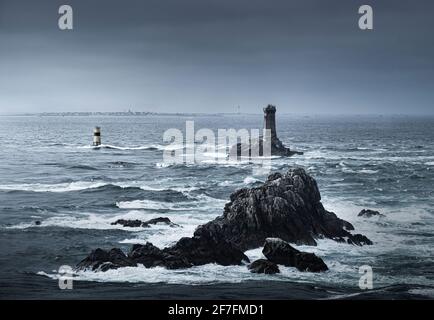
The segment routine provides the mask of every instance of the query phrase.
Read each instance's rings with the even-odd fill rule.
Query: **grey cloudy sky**
[[[434,0],[380,0],[376,1],[334,0],[118,0],[38,0],[0,0],[0,113],[59,111],[120,111],[125,110],[167,112],[234,112],[238,104],[243,112],[261,112],[261,107],[268,103],[276,104],[282,112],[307,113],[403,113],[434,114]],[[58,9],[61,4],[70,4],[74,10],[74,31],[60,31],[57,26]],[[361,31],[358,27],[358,6],[369,3],[374,9],[374,31]]]

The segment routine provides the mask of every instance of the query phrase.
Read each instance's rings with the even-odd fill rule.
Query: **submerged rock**
[[[133,220],[119,219],[114,222],[111,223],[111,225],[117,225],[117,224],[121,225],[125,227],[142,227],[146,228],[151,226],[149,225],[161,224],[165,224],[173,227],[178,226],[178,225],[172,222],[169,218],[165,217],[158,217],[146,221],[142,221],[137,219]]]
[[[145,225],[143,221],[137,219],[135,220],[131,220],[119,219],[114,222],[111,223],[111,225],[121,225],[125,227],[149,227],[149,225]]]
[[[90,268],[94,270],[104,264],[102,270],[140,263],[147,267],[162,266],[173,269],[182,268],[210,263],[216,263],[222,265],[235,265],[250,261],[243,252],[247,250],[257,248],[263,245],[267,238],[279,238],[288,242],[309,245],[316,245],[316,238],[329,238],[339,242],[345,242],[358,245],[373,244],[368,238],[359,234],[354,235],[348,231],[355,230],[350,223],[337,217],[334,213],[325,210],[321,202],[321,197],[315,180],[302,169],[291,169],[285,174],[276,173],[271,174],[263,185],[248,189],[242,189],[235,192],[230,196],[230,201],[225,206],[223,215],[205,224],[198,227],[191,238],[182,238],[175,244],[162,250],[149,243],[142,245],[135,245],[127,257],[118,249],[112,249],[108,253],[100,249],[94,251],[77,266],[81,268]],[[292,254],[295,260],[289,262],[301,270],[315,271],[324,269],[321,259],[312,254],[297,251]],[[269,255],[276,259],[279,255],[272,255],[270,250]],[[287,253],[292,251],[285,246]],[[133,219],[133,226],[138,223]],[[137,220],[141,223],[150,223]]]
[[[270,261],[265,259],[258,259],[249,265],[248,268],[252,273],[258,273],[271,274],[280,273],[279,267],[278,267],[276,263]]]
[[[358,215],[360,217],[364,217],[369,218],[373,216],[384,216],[378,211],[368,209],[364,209],[360,211]]]
[[[267,238],[262,252],[269,261],[291,267],[296,267],[300,271],[318,272],[327,271],[328,269],[327,265],[325,264],[323,260],[312,253],[302,252],[294,248],[288,243],[280,239],[274,238]]]
[[[172,226],[178,226],[178,225],[172,222],[169,218],[165,217],[158,217],[146,221],[143,223],[150,224],[164,224]]]

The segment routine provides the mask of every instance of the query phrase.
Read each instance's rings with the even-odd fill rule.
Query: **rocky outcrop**
[[[230,201],[225,206],[223,215],[205,224],[198,227],[191,238],[181,238],[175,245],[162,249],[158,248],[149,243],[145,245],[135,245],[126,257],[119,249],[113,249],[108,252],[98,249],[94,251],[77,266],[81,268],[90,268],[94,270],[102,265],[104,269],[108,269],[140,263],[148,267],[161,266],[174,269],[210,263],[215,263],[223,265],[236,265],[248,260],[243,252],[249,249],[257,248],[263,245],[267,238],[279,238],[285,241],[298,244],[316,245],[316,238],[329,238],[339,242],[345,242],[358,245],[373,244],[368,238],[359,234],[352,234],[353,226],[348,222],[339,218],[335,214],[324,209],[319,191],[315,180],[302,169],[291,169],[284,174],[277,173],[271,174],[262,186],[248,189],[242,189],[235,192],[230,196]],[[312,271],[325,268],[314,254],[298,252],[291,255],[297,257],[293,265],[302,270]]]
[[[213,238],[223,239],[232,243],[242,251],[259,247],[264,243],[266,238],[275,237],[291,243],[310,245],[316,245],[316,238],[328,238],[338,241],[344,241],[358,245],[373,244],[368,238],[362,235],[354,235],[348,232],[355,229],[350,223],[337,217],[334,213],[325,210],[321,202],[321,197],[315,180],[302,169],[289,169],[285,174],[276,173],[271,174],[262,186],[248,189],[241,189],[233,193],[230,197],[230,202],[225,205],[224,214],[216,219],[201,226],[196,230],[195,235],[199,236],[206,231]]]
[[[148,268],[153,267],[160,266],[165,267],[169,269],[174,269],[187,268],[192,266],[193,264],[184,257],[178,254],[173,254],[164,250],[162,250],[150,243],[146,243],[145,245],[136,244],[132,248],[128,256],[134,263],[141,264]]]
[[[172,222],[169,218],[165,217],[160,217],[156,218],[145,221],[137,220],[139,219],[133,220],[119,219],[114,222],[111,223],[111,225],[121,225],[125,227],[142,227],[146,228],[156,224],[165,224],[173,227],[178,226],[178,225]]]
[[[259,259],[257,260],[256,260],[248,266],[248,269],[253,273],[258,273],[271,274],[280,273],[279,267],[275,263],[265,259]]]
[[[274,238],[267,238],[262,252],[269,261],[291,267],[296,267],[300,271],[318,272],[327,271],[328,269],[327,265],[325,264],[323,260],[312,253],[302,252],[294,248],[288,243],[280,239]]]
[[[144,226],[145,227],[149,227],[149,225],[145,225],[143,221],[139,220],[133,220],[119,219],[114,222],[111,223],[111,225],[121,225],[124,227],[140,227]]]
[[[375,216],[383,216],[383,214],[382,214],[378,211],[368,209],[364,209],[360,211],[358,215],[360,217],[364,217],[369,218]]]
[[[92,251],[89,256],[84,259],[77,265],[77,269],[89,269],[93,271],[106,271],[112,269],[116,269],[122,267],[132,266],[136,266],[136,263],[129,258],[118,248],[114,248],[108,251],[98,248]]]
[[[96,271],[104,271],[121,267],[134,266],[141,264],[148,268],[160,266],[170,269],[177,269],[186,268],[197,265],[202,265],[210,263],[216,263],[222,265],[238,265],[249,261],[248,257],[241,251],[226,241],[217,241],[204,235],[200,237],[195,236],[191,238],[183,237],[173,246],[161,249],[150,243],[144,245],[138,244],[134,244],[127,257],[119,248],[114,248],[107,252],[101,249],[93,250],[90,255],[80,262],[77,266],[78,270],[89,269]]]

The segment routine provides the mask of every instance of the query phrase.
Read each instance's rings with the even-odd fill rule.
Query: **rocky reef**
[[[321,258],[317,257],[314,253],[302,252],[294,248],[288,243],[280,239],[276,238],[267,238],[262,252],[267,259],[275,264],[279,264],[290,267],[296,267],[300,271],[318,272],[327,271],[328,267]]]
[[[317,238],[329,238],[339,242],[345,242],[356,245],[373,244],[365,235],[352,234],[353,226],[348,222],[339,218],[335,214],[324,209],[316,181],[302,169],[289,169],[285,174],[277,173],[271,174],[263,185],[251,189],[246,188],[235,191],[230,197],[230,201],[225,206],[223,215],[197,228],[192,237],[184,237],[172,246],[161,249],[149,243],[142,245],[134,245],[127,256],[116,248],[107,251],[97,249],[77,265],[78,269],[106,270],[126,266],[134,266],[140,263],[147,267],[161,266],[171,269],[186,268],[191,266],[212,263],[224,265],[235,265],[250,261],[243,252],[250,249],[261,247],[265,242],[264,255],[272,262],[292,266],[304,271],[323,271],[328,269],[321,259],[312,254],[300,252],[285,242],[309,245],[316,245]],[[264,267],[264,262],[257,262],[252,269],[260,265],[258,272],[266,267],[273,269],[270,265]],[[278,238],[282,240],[267,240],[267,238]]]
[[[142,221],[137,219],[133,220],[119,219],[114,222],[111,223],[111,225],[121,225],[124,227],[142,227],[147,228],[151,226],[151,225],[162,224],[168,225],[172,227],[174,227],[178,226],[178,225],[172,222],[169,218],[165,217],[158,217],[146,221]]]

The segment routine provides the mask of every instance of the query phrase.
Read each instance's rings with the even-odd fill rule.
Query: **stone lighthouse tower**
[[[263,108],[264,114],[264,129],[269,129],[271,132],[271,138],[274,142],[277,138],[276,128],[275,115],[276,111],[276,107],[270,104],[267,107]]]
[[[294,151],[284,145],[277,136],[275,114],[276,116],[276,106],[269,104],[267,107],[263,108],[264,114],[264,129],[270,129],[271,145],[271,155],[284,156],[291,156],[297,154],[303,154],[302,152]],[[254,139],[250,140],[250,144],[246,145],[239,143],[231,147],[230,154],[238,157],[242,155],[252,155],[252,149],[254,148],[259,151],[259,155],[263,156],[264,150],[264,143],[269,141],[266,141],[266,137],[263,136],[258,139]]]

